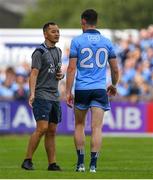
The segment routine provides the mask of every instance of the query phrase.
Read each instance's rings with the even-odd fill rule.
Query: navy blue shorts
[[[91,107],[97,107],[101,108],[105,111],[111,110],[110,109],[110,104],[109,102],[107,93],[105,89],[94,89],[92,90],[75,90],[75,107],[82,110],[86,110]]]
[[[49,122],[49,123],[52,122],[56,124],[60,122],[61,122],[61,109],[60,102],[56,101],[52,101],[43,99],[35,98],[33,104],[32,103],[33,107],[33,113],[36,121],[41,120],[45,120]]]

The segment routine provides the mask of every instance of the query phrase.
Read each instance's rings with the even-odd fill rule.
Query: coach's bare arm
[[[31,71],[29,79],[29,83],[30,95],[29,100],[29,104],[32,108],[32,104],[34,100],[35,96],[35,91],[36,83],[39,71],[39,70],[35,68],[34,67]]]
[[[110,95],[111,97],[111,95],[115,96],[117,92],[116,86],[119,80],[119,70],[117,60],[115,57],[114,59],[110,59],[109,62],[111,73],[112,85],[108,86],[107,91],[108,95]]]

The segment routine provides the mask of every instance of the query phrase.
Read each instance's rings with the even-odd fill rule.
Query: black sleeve
[[[32,55],[32,63],[31,68],[35,68],[40,70],[42,66],[42,53],[38,50],[36,49]]]

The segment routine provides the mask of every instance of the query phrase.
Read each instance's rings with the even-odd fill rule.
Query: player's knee
[[[92,125],[91,128],[92,133],[99,132],[100,131],[101,133],[101,126],[98,126]]]
[[[51,126],[50,125],[47,131],[47,135],[51,136],[55,136],[56,134],[56,126],[54,125]]]
[[[47,134],[50,136],[55,136],[56,134],[56,129],[49,129],[51,130],[47,131]]]
[[[76,123],[75,126],[75,130],[80,131],[84,130],[85,127],[84,124],[80,123]]]
[[[85,124],[85,123],[82,119],[78,119],[75,121],[75,125],[78,126],[84,126]]]
[[[36,131],[40,137],[41,136],[44,135],[47,131],[48,127],[46,126],[42,126],[41,128],[37,128]]]

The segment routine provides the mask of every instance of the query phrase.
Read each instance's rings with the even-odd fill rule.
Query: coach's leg
[[[29,142],[27,151],[26,155],[26,159],[32,159],[33,154],[35,151],[39,143],[41,138],[46,132],[48,128],[48,121],[43,120],[39,120],[38,122],[37,120],[36,129],[32,135],[31,136]]]
[[[49,164],[57,162],[56,161],[56,151],[55,140],[56,132],[57,124],[53,123],[49,123],[48,129],[45,135],[45,147],[48,159],[48,162]]]
[[[56,145],[55,141],[56,135],[57,124],[55,123],[51,123],[53,122],[49,123],[49,126],[47,131],[45,135],[45,147],[48,159],[48,170],[51,171],[61,171],[61,170],[60,166],[56,164]]]
[[[33,170],[34,168],[33,169],[32,157],[38,145],[43,134],[47,131],[48,127],[48,121],[43,120],[39,120],[38,122],[37,120],[37,124],[36,129],[32,135],[31,136],[29,141],[27,150],[26,157],[23,162],[21,166],[24,169],[29,170]]]
[[[92,166],[96,167],[97,159],[99,151],[100,151],[102,138],[102,125],[104,113],[104,110],[100,109],[102,108],[92,107],[91,110],[92,114],[91,127],[92,134],[91,132],[91,156],[90,167]]]
[[[80,110],[76,108],[75,109],[75,126],[74,137],[74,141],[77,152],[78,159],[77,163],[77,167],[76,171],[84,171],[85,169],[84,167],[80,167],[80,168],[78,167],[82,164],[84,164],[84,154],[85,138],[85,134],[84,130],[85,126],[85,119],[87,111],[88,110]]]

